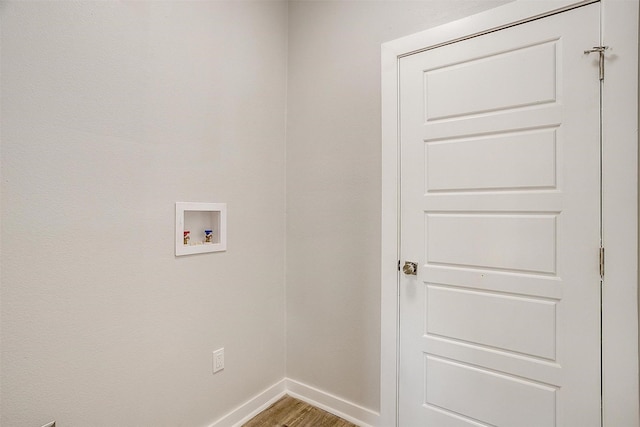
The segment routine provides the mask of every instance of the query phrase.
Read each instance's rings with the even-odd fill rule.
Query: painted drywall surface
[[[287,376],[373,410],[379,410],[380,258],[381,143],[380,102],[380,43],[435,26],[497,6],[508,1],[448,1],[351,1],[347,2],[295,1],[289,5],[289,63],[287,153]]]
[[[154,2],[3,2],[0,6],[2,52],[2,307],[1,426],[34,427],[56,419],[60,426],[205,426],[284,376],[284,238],[286,45],[287,5],[283,2]],[[228,202],[228,248],[227,252],[174,258],[174,203],[178,201]],[[212,350],[225,346],[226,370],[212,376]]]

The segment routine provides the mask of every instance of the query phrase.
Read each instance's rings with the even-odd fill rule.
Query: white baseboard
[[[286,394],[329,412],[361,427],[368,427],[379,425],[380,414],[369,409],[363,407],[331,394],[286,377]]]
[[[253,397],[210,425],[209,427],[238,427],[252,418],[256,415],[264,410],[274,403],[286,394],[286,380],[283,379]]]
[[[239,406],[209,426],[210,427],[239,427],[267,408],[285,395],[289,395],[333,414],[361,427],[370,427],[379,425],[380,414],[326,392],[292,379],[284,378]]]

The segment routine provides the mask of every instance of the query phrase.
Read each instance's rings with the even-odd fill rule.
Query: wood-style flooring
[[[355,425],[341,418],[289,396],[284,396],[268,408],[246,423],[241,427],[356,427]]]

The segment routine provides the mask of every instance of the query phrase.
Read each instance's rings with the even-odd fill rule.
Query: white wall
[[[55,419],[60,426],[207,426],[240,403],[285,376],[284,297],[285,122],[287,5],[283,2],[86,1],[5,2],[0,3],[2,71],[2,159],[1,426],[38,426]],[[228,252],[174,258],[174,203],[178,201],[228,202]],[[225,346],[227,367],[220,374],[211,375],[211,351]]]
[[[380,44],[384,42],[488,9],[507,2],[503,0],[427,0],[423,1],[292,1],[289,7],[289,61],[287,163],[287,376],[367,408],[379,411],[380,327],[380,205],[381,201]]]
[[[375,411],[379,409],[380,259],[380,43],[503,4],[506,0],[424,0],[420,1],[291,1],[281,1],[0,2],[2,118],[1,396],[0,425],[39,426],[55,418],[60,426],[205,426],[286,375],[291,378]],[[173,255],[174,201],[218,201],[229,203],[228,252],[177,258]],[[211,350],[226,348],[226,369],[211,376]]]

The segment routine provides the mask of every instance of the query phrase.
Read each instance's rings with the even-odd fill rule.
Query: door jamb
[[[609,46],[603,101],[603,241],[607,255],[602,304],[603,340],[603,426],[640,425],[640,400],[638,370],[638,96],[638,0],[601,0],[603,45]],[[557,0],[541,2],[524,0],[517,0],[503,6],[444,25],[383,44],[382,49],[382,236],[381,271],[381,329],[380,426],[397,426],[398,366],[399,334],[398,330],[399,300],[398,296],[399,218],[398,64],[401,57],[406,55],[511,26],[594,2],[590,0]]]

